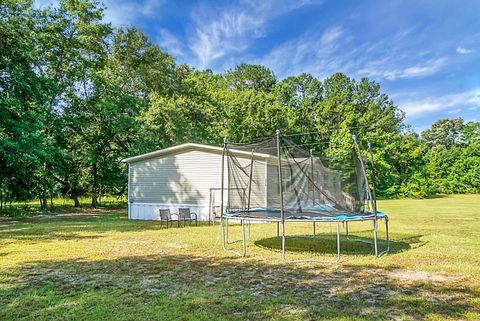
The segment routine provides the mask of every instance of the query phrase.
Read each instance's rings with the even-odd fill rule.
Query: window
[[[290,167],[282,167],[282,182],[283,192],[291,192],[293,183],[292,180],[292,172]]]

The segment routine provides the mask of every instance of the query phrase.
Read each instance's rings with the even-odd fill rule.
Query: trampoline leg
[[[277,237],[281,236],[280,235],[279,230],[279,222],[276,222],[277,228]]]
[[[243,220],[241,221],[242,229],[242,234],[243,250],[243,257],[246,257],[246,246],[245,229],[245,220]]]
[[[224,224],[224,220],[222,217],[220,221],[221,235],[222,241],[222,245],[224,249],[225,250],[226,250],[225,237]]]
[[[387,250],[383,253],[388,253],[390,250],[390,246],[389,233],[388,218],[385,218],[386,237],[387,243]]]
[[[313,223],[313,236],[315,239],[316,231],[316,225],[314,221]]]
[[[228,220],[227,218],[225,225],[226,233],[225,231],[226,235],[226,243],[229,244],[229,229],[228,224]]]
[[[336,262],[338,262],[340,259],[340,228],[341,230],[340,226],[340,222],[337,222],[337,258]]]
[[[374,221],[374,244],[375,256],[378,256],[378,239],[377,235],[378,229],[378,223],[376,219]]]
[[[348,225],[348,222],[345,222],[345,227],[346,233],[347,239],[349,235]]]
[[[282,259],[285,260],[285,223],[282,223]]]
[[[227,248],[227,244],[230,244],[226,238],[226,235],[225,230],[227,226],[228,228],[228,219],[225,219],[221,218],[220,221],[222,244],[224,251],[226,251],[234,254],[238,256],[242,256],[245,257],[246,255],[246,246],[245,229],[245,225],[244,220],[241,221],[242,231],[242,240],[240,240],[232,242],[232,243],[241,242],[243,243],[243,253],[238,252]]]
[[[385,255],[383,254],[387,254],[390,250],[389,232],[388,223],[388,218],[384,218],[385,220],[386,237],[387,244],[387,248],[386,250],[382,252],[378,255],[379,257]]]

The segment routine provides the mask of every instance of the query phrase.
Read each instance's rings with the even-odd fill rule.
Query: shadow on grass
[[[0,239],[9,239],[9,241],[0,242],[0,246],[16,240],[26,241],[30,244],[54,240],[60,240],[93,239],[103,237],[103,234],[109,232],[116,232],[120,233],[125,232],[153,230],[157,230],[161,229],[159,221],[148,221],[128,220],[127,215],[125,210],[104,210],[94,211],[90,210],[85,212],[50,215],[44,215],[32,217],[5,219],[0,222]]]
[[[337,241],[336,236],[328,233],[323,234],[317,234],[314,238],[310,235],[287,237],[285,245],[287,251],[292,252],[311,252],[325,254],[337,254]],[[353,255],[372,255],[374,252],[373,243],[373,239],[369,238],[352,235],[349,236],[349,240],[344,234],[340,238],[340,246],[342,254]],[[411,249],[413,244],[417,244],[421,243],[420,239],[422,235],[417,235],[399,240],[390,240],[390,253],[399,253]],[[271,237],[262,239],[256,241],[255,245],[268,249],[279,251],[281,250],[281,237]],[[379,250],[382,251],[387,248],[387,241],[378,239]]]
[[[0,281],[0,320],[16,319],[125,320],[148,319],[170,320],[175,319],[215,320],[238,319],[262,320],[267,319],[300,320],[331,319],[368,320],[403,319],[461,319],[478,317],[480,312],[476,299],[480,294],[477,290],[468,288],[462,280],[437,280],[434,284],[427,276],[423,279],[416,278],[414,282],[398,279],[394,271],[344,265],[339,268],[305,265],[265,264],[253,261],[213,257],[203,257],[184,255],[163,255],[119,258],[110,260],[86,261],[75,260],[32,262],[4,274]]]

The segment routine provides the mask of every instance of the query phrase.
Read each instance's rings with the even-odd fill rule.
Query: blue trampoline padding
[[[234,210],[226,211],[225,214],[230,213],[236,213],[243,212],[241,213],[259,212],[276,212],[280,211],[279,209],[267,208],[252,208],[248,210]]]
[[[383,217],[387,216],[385,212],[381,212],[377,211],[376,214],[377,212],[377,217]]]
[[[319,204],[321,205],[317,205],[311,208],[313,210],[327,211],[331,211],[335,210],[334,207],[331,206],[327,204]]]
[[[348,215],[342,214],[334,216],[326,216],[328,215],[320,216],[322,215],[313,216],[312,213],[296,213],[292,215],[287,214],[286,218],[309,218],[313,221],[317,220],[328,221],[345,220],[352,219],[373,218],[373,213],[368,213],[365,215]],[[224,215],[230,216],[234,216],[235,214],[244,213],[279,213],[279,209],[261,208],[256,208],[254,209],[246,210],[226,211]],[[321,205],[311,210],[319,210],[330,211],[335,210],[328,205]],[[383,218],[387,216],[386,213],[377,211],[377,218]],[[278,215],[272,215],[270,216],[265,216],[262,218],[278,218]],[[319,208],[322,207],[322,209]]]
[[[311,218],[314,220],[333,220],[331,221],[339,220],[358,219],[360,219],[368,217],[373,217],[374,215],[372,214],[368,214],[370,215],[339,215],[330,217],[326,216],[319,216]],[[383,212],[377,212],[377,218],[382,218],[386,216],[387,215]]]

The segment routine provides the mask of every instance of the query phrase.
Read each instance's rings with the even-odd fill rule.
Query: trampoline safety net
[[[285,137],[280,135],[250,144],[226,144],[225,153],[228,175],[225,180],[227,184],[225,208],[225,214],[246,217],[280,217],[280,212],[283,206],[284,218],[299,218],[351,216],[368,214],[371,209],[368,205],[369,195],[364,167],[354,148],[349,152],[329,157],[322,157],[314,156],[308,151],[296,145]]]

